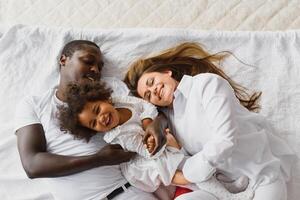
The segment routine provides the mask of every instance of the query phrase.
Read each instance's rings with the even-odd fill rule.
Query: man
[[[100,135],[94,136],[88,144],[83,140],[76,140],[69,134],[62,132],[59,127],[59,123],[56,115],[58,106],[64,105],[65,97],[64,93],[69,82],[74,82],[78,83],[89,80],[92,81],[100,78],[100,74],[103,64],[99,47],[93,42],[82,40],[76,40],[64,45],[60,59],[60,81],[58,87],[51,89],[42,95],[36,96],[28,96],[18,105],[16,113],[16,126],[15,128],[18,141],[18,148],[23,167],[29,178],[54,177],[48,179],[49,184],[51,191],[56,199],[62,199],[66,200],[71,199],[115,199],[156,199],[153,195],[142,191],[129,185],[122,175],[120,170],[118,164],[130,160],[135,154],[131,152],[124,152],[122,148],[118,145],[106,145]]]

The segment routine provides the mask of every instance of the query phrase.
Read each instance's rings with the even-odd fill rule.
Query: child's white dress
[[[162,182],[165,185],[170,185],[176,170],[184,156],[178,149],[168,146],[164,146],[155,156],[151,156],[147,149],[143,145],[143,139],[144,131],[142,127],[142,120],[147,118],[154,119],[158,113],[155,106],[139,98],[128,96],[123,96],[121,97],[114,97],[113,100],[114,107],[119,108],[128,108],[132,113],[131,118],[123,124],[107,132],[104,136],[104,140],[108,143],[115,144],[120,144],[125,150],[139,153],[136,157],[129,162],[120,165],[122,173],[131,185],[148,192],[152,192],[156,190]]]

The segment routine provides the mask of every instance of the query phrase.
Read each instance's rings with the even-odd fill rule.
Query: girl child
[[[221,54],[208,54],[199,44],[187,42],[166,50],[156,55],[140,59],[133,63],[126,75],[125,81],[133,94],[140,97],[157,106],[164,112],[171,123],[171,131],[190,156],[184,164],[181,176],[190,182],[197,183],[208,180],[215,172],[217,168],[232,179],[238,176],[247,176],[250,180],[249,186],[255,191],[254,200],[286,200],[286,181],[289,177],[292,164],[295,160],[295,155],[283,140],[273,135],[271,127],[263,117],[251,111],[257,111],[259,107],[258,102],[261,93],[255,92],[251,94],[243,87],[234,82],[222,71],[218,65],[226,56]],[[186,199],[190,200],[203,198],[202,192],[195,191],[190,193],[182,195],[177,199]]]
[[[186,185],[190,184],[186,179],[182,179],[180,175],[182,171],[178,170],[180,163],[184,160],[184,156],[180,150],[180,146],[168,130],[166,130],[167,143],[166,147],[162,149],[152,157],[143,143],[144,128],[156,117],[157,113],[156,107],[139,98],[129,96],[111,97],[111,90],[102,83],[94,81],[95,82],[85,82],[81,84],[72,84],[68,86],[66,97],[66,101],[67,105],[59,108],[59,116],[61,129],[73,135],[78,138],[89,140],[95,134],[102,136],[107,143],[116,144],[120,144],[125,150],[130,151],[137,152],[137,157],[129,162],[120,165],[122,173],[131,185],[148,192],[154,192],[162,182],[166,186],[171,184],[180,185]],[[229,193],[218,181],[214,180],[198,186],[202,187],[206,190],[210,190],[222,199],[243,200],[250,199],[252,193],[249,191],[236,194]],[[239,192],[247,187],[248,182],[241,182],[244,178],[238,181],[225,184],[227,188]],[[150,143],[148,148],[153,148]],[[175,172],[178,175],[174,176]]]

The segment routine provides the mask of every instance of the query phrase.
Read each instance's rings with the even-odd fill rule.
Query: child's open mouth
[[[108,126],[111,122],[111,114],[108,114],[107,119],[106,117],[105,125]]]

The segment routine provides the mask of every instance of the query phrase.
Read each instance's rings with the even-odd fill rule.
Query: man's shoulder
[[[50,99],[53,97],[55,90],[55,88],[50,88],[52,89],[48,89],[48,90],[38,94],[29,94],[24,97],[21,102],[25,102],[30,103],[35,105],[39,105],[44,103],[50,103]]]

